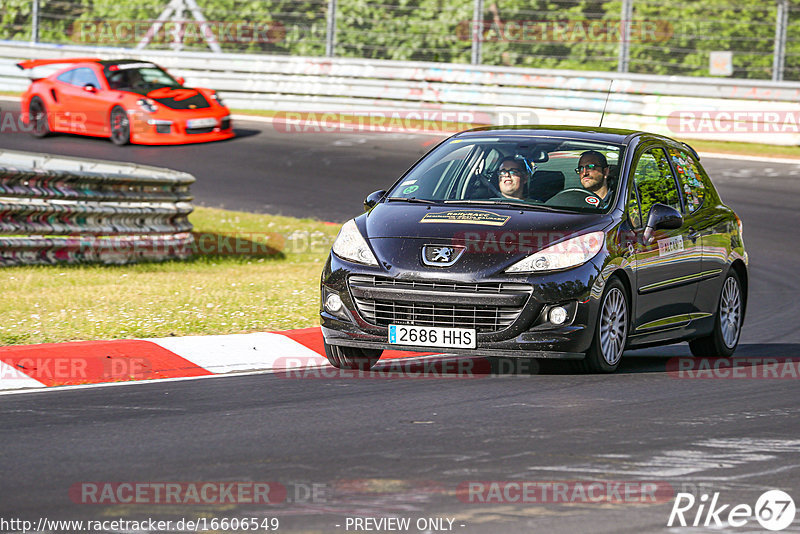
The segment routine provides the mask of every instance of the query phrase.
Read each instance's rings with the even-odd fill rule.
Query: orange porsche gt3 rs
[[[53,132],[60,132],[110,138],[117,146],[130,143],[154,145],[194,143],[226,139],[234,136],[229,110],[215,92],[209,89],[184,87],[182,78],[174,78],[154,63],[134,60],[104,60],[92,58],[23,61],[16,65],[22,69],[34,69],[41,66],[64,64],[68,65],[45,77],[32,77],[32,82],[22,99],[22,119],[35,137],[43,137]]]

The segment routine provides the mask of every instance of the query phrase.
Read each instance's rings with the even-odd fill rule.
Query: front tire
[[[50,135],[51,131],[49,125],[46,108],[44,103],[38,96],[32,98],[29,104],[28,113],[28,120],[31,127],[30,133],[33,137],[42,138]]]
[[[372,368],[380,358],[383,351],[380,349],[364,349],[356,347],[348,347],[332,345],[324,343],[325,354],[330,364],[339,369],[349,369],[366,371]]]
[[[112,109],[110,115],[109,124],[111,141],[116,145],[120,146],[130,144],[130,122],[126,112],[123,108],[117,106]]]
[[[689,341],[690,350],[694,356],[729,357],[733,354],[738,344],[743,319],[744,299],[741,290],[741,284],[736,271],[730,271],[724,282],[720,296],[713,330],[710,335]]]
[[[597,322],[593,336],[593,341],[584,359],[581,363],[584,371],[596,373],[611,373],[616,371],[619,366],[626,344],[629,327],[629,308],[627,294],[623,284],[616,278],[611,278],[602,296]]]

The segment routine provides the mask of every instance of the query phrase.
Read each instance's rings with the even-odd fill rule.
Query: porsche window
[[[604,211],[609,208],[616,193],[617,176],[623,150],[621,146],[580,140],[515,136],[511,137],[492,137],[449,140],[428,155],[400,181],[389,194],[388,198],[434,202],[438,203],[503,204],[513,203],[532,207],[543,206],[574,211]],[[592,194],[583,188],[577,169],[582,155],[589,151],[601,154],[607,164],[598,171],[606,176],[610,191],[603,200],[595,197],[587,201],[587,196]],[[509,197],[508,190],[501,187],[500,176],[512,173],[519,181],[514,197]]]
[[[76,86],[82,87],[88,84],[92,84],[96,88],[100,88],[99,82],[95,74],[90,68],[84,67],[72,69],[58,76],[57,80]]]
[[[181,85],[168,74],[156,66],[152,66],[132,68],[124,68],[124,65],[113,65],[107,68],[106,75],[109,85],[113,89],[149,89],[161,87],[178,87]]]

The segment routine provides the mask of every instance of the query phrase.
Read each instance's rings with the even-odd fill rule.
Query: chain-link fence
[[[379,0],[150,0],[123,2],[117,0],[4,0],[0,8],[0,39],[135,48],[192,50],[429,61],[491,65],[700,76],[721,74],[739,78],[786,80],[800,80],[800,0]]]

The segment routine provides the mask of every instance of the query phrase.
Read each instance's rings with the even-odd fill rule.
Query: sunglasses
[[[520,177],[523,175],[522,171],[517,169],[502,169],[498,171],[498,176],[511,175],[515,176]]]
[[[587,164],[589,165],[579,166],[575,169],[576,174],[580,174],[584,169],[592,171],[591,170],[606,168],[605,167],[599,164]]]

